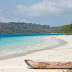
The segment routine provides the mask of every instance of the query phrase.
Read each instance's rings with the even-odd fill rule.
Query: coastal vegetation
[[[62,26],[58,29],[53,32],[55,33],[63,33],[68,34],[72,34],[72,24],[68,25],[64,25]]]
[[[0,23],[0,34],[15,34],[22,33],[26,34],[31,33],[49,33],[53,32],[53,31],[58,29],[60,27],[51,27],[48,25],[35,24],[31,23],[17,22],[10,22],[8,23]]]

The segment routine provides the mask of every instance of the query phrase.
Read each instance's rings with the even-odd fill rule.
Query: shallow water
[[[36,51],[41,50],[47,48],[45,49],[49,49],[60,45],[64,43],[64,41],[59,40],[52,37],[59,35],[64,35],[62,34],[3,34],[1,35],[0,36],[0,56],[6,56],[7,55],[8,56],[9,55],[23,53],[27,53],[31,51],[32,53],[32,51]]]

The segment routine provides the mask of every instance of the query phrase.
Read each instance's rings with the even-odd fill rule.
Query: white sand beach
[[[26,59],[30,59],[36,61],[72,61],[72,55],[71,57],[72,53],[72,35],[62,35],[64,36],[60,35],[62,36],[56,36],[54,37],[62,40],[63,40],[67,42],[66,44],[52,49],[46,50],[41,51],[26,55],[27,56],[22,56],[14,58],[4,60],[0,60],[0,72],[63,72],[67,70],[63,69],[62,70],[60,69],[32,69],[28,67],[24,61]]]

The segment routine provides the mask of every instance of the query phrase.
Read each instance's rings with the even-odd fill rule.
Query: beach
[[[72,61],[72,55],[71,57],[72,53],[72,36],[70,35],[62,35],[58,36],[55,36],[53,37],[64,41],[66,42],[66,43],[57,47],[51,49],[38,51],[39,52],[31,53],[30,55],[30,53],[24,56],[17,57],[3,60],[0,60],[0,72],[62,72],[67,70],[65,69],[61,69],[63,70],[59,69],[32,69],[28,67],[24,61],[26,59],[28,59],[36,61],[57,61],[55,62],[60,61],[67,61],[65,62],[70,61]],[[55,42],[54,44],[56,44]]]

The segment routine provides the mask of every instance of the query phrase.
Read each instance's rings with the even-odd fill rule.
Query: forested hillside
[[[65,25],[58,29],[53,32],[55,33],[63,33],[68,34],[72,34],[72,24],[68,25]]]
[[[29,23],[19,22],[15,23],[17,22],[10,22],[8,23],[0,23],[0,34],[11,34],[24,33],[26,34],[31,33],[50,33],[57,29],[59,28],[57,27],[50,27],[49,25],[45,25],[35,24]]]

